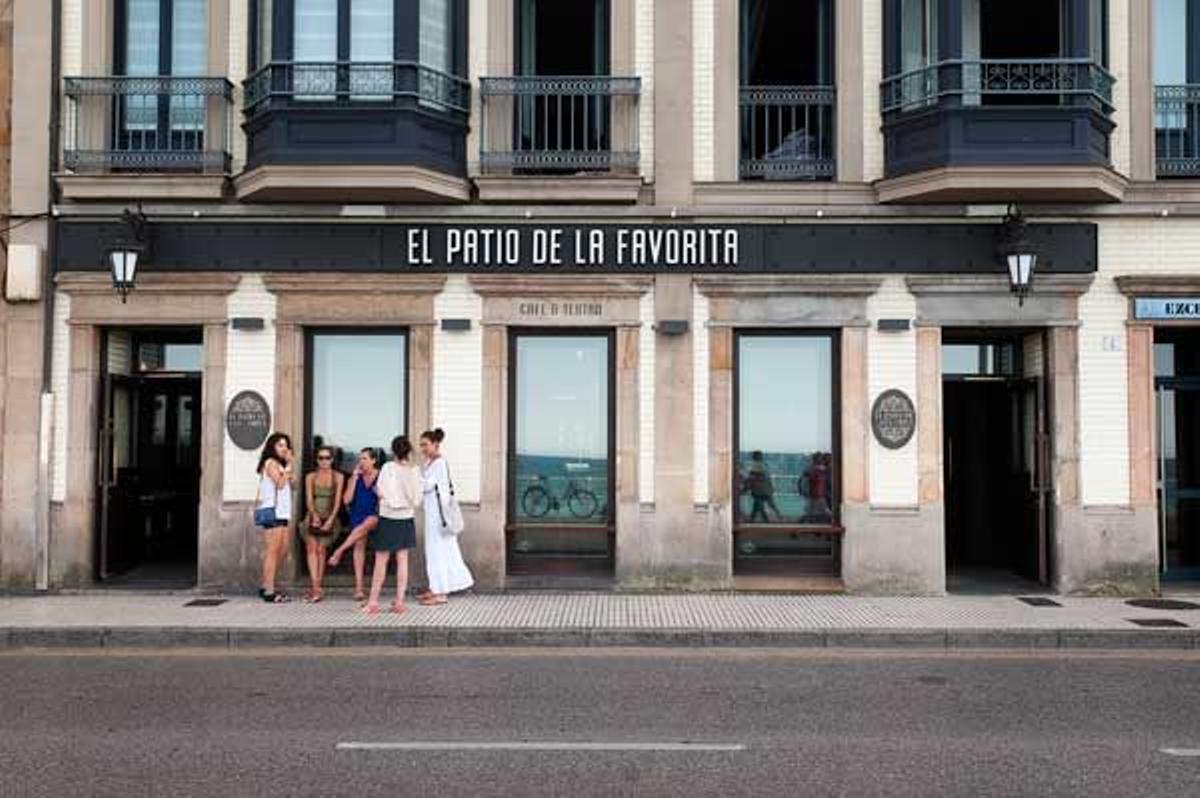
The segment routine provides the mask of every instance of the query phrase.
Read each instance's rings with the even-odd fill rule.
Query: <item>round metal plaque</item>
[[[244,450],[256,450],[263,444],[270,432],[271,414],[267,401],[261,394],[249,390],[238,393],[230,402],[227,410],[226,423],[228,435],[235,445]]]
[[[887,449],[902,449],[913,437],[916,427],[916,417],[915,406],[908,395],[897,389],[890,389],[880,394],[873,404],[871,416],[872,430],[877,441]]]

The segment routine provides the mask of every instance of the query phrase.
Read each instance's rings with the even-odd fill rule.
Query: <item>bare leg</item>
[[[393,607],[393,611],[398,614],[405,612],[404,598],[407,590],[408,574],[408,550],[401,550],[396,555],[397,580],[396,597]]]
[[[286,533],[286,527],[266,531],[263,536],[262,565],[262,589],[268,594],[275,594],[276,573],[279,560],[279,538]]]
[[[376,551],[374,569],[371,584],[370,595],[364,610],[369,613],[377,613],[379,609],[379,599],[386,577],[390,557],[390,553]]]
[[[323,583],[327,567],[326,556],[327,558],[327,547],[319,542],[315,544],[317,569],[318,574],[316,582],[317,594],[317,598],[323,598]]]
[[[366,539],[362,539],[354,545],[353,554],[353,561],[355,585],[355,589],[354,598],[361,599],[364,595],[364,576],[366,560]]]
[[[309,595],[310,600],[319,596],[321,582],[320,578],[321,566],[321,561],[319,549],[319,545],[312,539],[305,540],[306,558],[310,584]]]

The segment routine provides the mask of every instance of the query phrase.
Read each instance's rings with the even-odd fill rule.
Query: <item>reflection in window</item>
[[[338,464],[344,471],[352,470],[356,453],[367,446],[386,449],[393,437],[406,432],[406,335],[400,332],[385,334],[315,333],[312,338],[311,379],[311,451],[322,445],[333,446],[339,455]]]
[[[835,459],[833,453],[833,340],[831,336],[742,335],[738,340],[738,364],[737,519],[738,524],[807,525],[829,525],[834,519]]]
[[[202,370],[203,348],[201,344],[144,342],[138,345],[138,360],[137,367],[139,372],[198,372]]]
[[[983,343],[947,343],[942,346],[942,373],[948,376],[1012,376],[1017,374],[1017,353],[1014,345],[1010,343],[997,344]]]
[[[519,336],[516,345],[515,517],[520,522],[602,525],[609,521],[609,338],[598,336]]]

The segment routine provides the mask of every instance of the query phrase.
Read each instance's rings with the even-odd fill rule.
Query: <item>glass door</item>
[[[613,396],[612,339],[610,333],[583,334],[571,333],[517,333],[512,338],[511,434],[509,496],[509,555],[510,573],[545,573],[611,571],[614,553],[613,500],[613,428],[610,411]]]
[[[1200,579],[1200,379],[1159,379],[1157,384],[1158,454],[1158,487],[1160,534],[1160,568],[1164,579]]]

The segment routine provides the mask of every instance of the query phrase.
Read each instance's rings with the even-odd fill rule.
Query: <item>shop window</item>
[[[945,376],[1001,377],[1016,376],[1019,372],[1019,354],[1015,344],[1006,342],[994,343],[947,343],[942,346],[942,371]]]
[[[605,565],[611,560],[611,540],[613,456],[611,335],[605,334],[579,334],[528,333],[515,335],[512,352],[514,369],[510,480],[510,553],[517,559],[592,560]]]
[[[834,334],[770,334],[742,333],[737,338],[737,358],[735,506],[736,555],[742,561],[782,555],[794,557],[831,556],[834,550],[828,538],[804,533],[806,529],[833,527],[838,516],[835,387],[837,367]]]
[[[407,335],[400,330],[357,331],[315,331],[309,335],[309,395],[308,399],[310,446],[308,453],[323,445],[334,447],[339,467],[346,471],[352,470],[357,453],[363,448],[372,447],[386,451],[394,435],[407,434]]]

